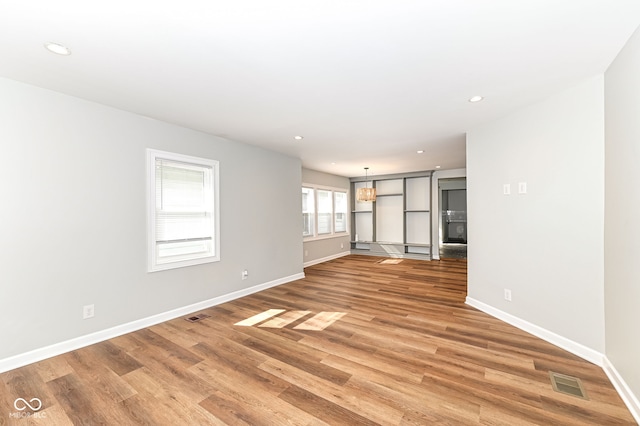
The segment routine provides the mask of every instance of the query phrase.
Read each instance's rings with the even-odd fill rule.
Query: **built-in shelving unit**
[[[431,223],[431,171],[397,175],[372,176],[368,183],[362,178],[351,178],[352,209],[351,234],[351,253],[431,260],[431,239],[430,235]],[[377,198],[376,202],[358,202],[355,197],[358,187],[372,186],[376,188]]]

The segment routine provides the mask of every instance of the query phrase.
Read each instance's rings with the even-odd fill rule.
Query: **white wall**
[[[605,74],[605,121],[606,125],[605,164],[605,282],[606,356],[635,395],[636,419],[640,418],[640,334],[640,263],[638,259],[640,236],[640,191],[638,187],[640,180],[640,29],[632,37]]]
[[[0,140],[2,156],[0,171],[0,195],[2,202],[0,217],[0,299],[0,363],[5,358],[257,285],[302,274],[302,243],[300,235],[301,175],[299,160],[247,145],[241,144],[9,80],[0,79]],[[146,272],[145,151],[148,147],[215,159],[220,161],[221,262],[153,273]],[[82,320],[82,306],[94,303],[95,318]],[[249,280],[240,281],[242,269],[249,269]]]
[[[350,253],[350,234],[336,237],[304,241],[303,246],[303,255],[305,267],[338,257],[346,255]],[[348,178],[308,169],[302,168],[302,183],[311,184],[349,191],[350,183]],[[348,213],[349,221],[351,217],[350,209]],[[301,237],[301,226],[299,232]],[[301,222],[301,218],[297,222]]]
[[[568,340],[596,353],[604,354],[604,263],[603,259],[604,197],[604,76],[597,76],[539,103],[525,108],[497,121],[469,131],[467,135],[467,156],[468,232],[468,294],[470,298]],[[518,182],[527,182],[527,195],[518,194]],[[511,184],[511,196],[503,196],[503,184]],[[512,302],[504,300],[504,288],[512,290]]]

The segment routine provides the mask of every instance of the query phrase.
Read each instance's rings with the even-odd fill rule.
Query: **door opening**
[[[467,258],[467,213],[466,190],[466,178],[458,178],[456,179],[443,179],[439,181],[440,197],[440,239],[439,244],[441,258]]]

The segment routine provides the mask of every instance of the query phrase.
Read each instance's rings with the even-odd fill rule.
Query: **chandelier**
[[[365,202],[376,201],[376,189],[372,187],[370,189],[368,186],[368,167],[365,167],[365,187],[361,188],[358,188],[356,195],[357,201],[361,201]]]

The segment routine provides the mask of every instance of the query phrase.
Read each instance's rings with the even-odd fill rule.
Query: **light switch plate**
[[[518,185],[518,190],[519,194],[526,194],[527,192],[527,183],[525,182],[519,182]]]

